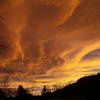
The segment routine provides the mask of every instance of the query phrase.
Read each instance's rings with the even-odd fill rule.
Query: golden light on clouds
[[[43,85],[53,85],[55,84],[60,85],[67,84],[74,81],[83,76],[90,74],[94,74],[100,71],[100,14],[100,6],[99,8],[100,0],[11,0],[7,1],[5,0],[1,0],[0,3],[0,82],[2,83],[6,81],[10,87],[15,87],[22,83],[26,87],[37,86],[41,87]]]

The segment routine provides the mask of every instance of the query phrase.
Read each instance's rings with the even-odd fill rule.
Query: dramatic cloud
[[[28,2],[31,9],[30,8],[30,13],[31,13],[33,18],[32,20],[36,26],[37,24],[39,28],[40,25],[40,27],[44,25],[45,23],[45,26],[50,25],[57,26],[64,23],[65,20],[70,16],[71,16],[71,15],[76,7],[79,5],[80,1],[81,0],[61,0],[63,1],[57,0],[39,0],[35,1],[37,0],[32,1],[34,0],[29,0]]]
[[[96,72],[100,71],[100,33],[100,6],[99,8],[100,0],[8,0],[10,1],[1,0],[0,3],[0,77],[1,83],[8,79],[8,82],[12,87],[22,83],[24,86],[29,87],[33,85],[36,86],[49,85],[58,84],[62,85],[74,81],[79,78],[85,75],[92,74]]]

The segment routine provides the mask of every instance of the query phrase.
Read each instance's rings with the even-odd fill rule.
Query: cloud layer
[[[99,71],[100,59],[99,52],[100,54],[100,29],[99,31],[100,23],[100,6],[99,8],[100,1],[98,0],[61,0],[25,0],[8,0],[10,1],[1,0],[0,3],[0,76],[1,84],[6,79],[11,86],[15,86],[19,84],[22,84],[26,86],[30,86],[35,85],[41,86],[45,84],[47,85],[58,84],[56,85],[68,83],[88,74],[93,74],[97,71]]]

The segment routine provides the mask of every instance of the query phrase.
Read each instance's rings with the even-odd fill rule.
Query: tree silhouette
[[[44,86],[42,91],[42,95],[45,95],[48,91],[47,87],[45,86]]]
[[[21,96],[20,97],[28,95],[27,94],[27,90],[23,88],[23,86],[21,84],[18,88],[17,92],[17,96]]]

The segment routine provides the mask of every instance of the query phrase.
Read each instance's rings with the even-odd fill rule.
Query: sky
[[[75,81],[81,77],[88,75],[95,74],[100,71],[100,0],[0,0],[0,86],[3,87],[7,82],[9,85],[9,87],[15,87],[21,84],[25,87],[40,87],[44,85],[50,85],[48,86],[57,85],[61,85],[68,84],[71,82]]]

